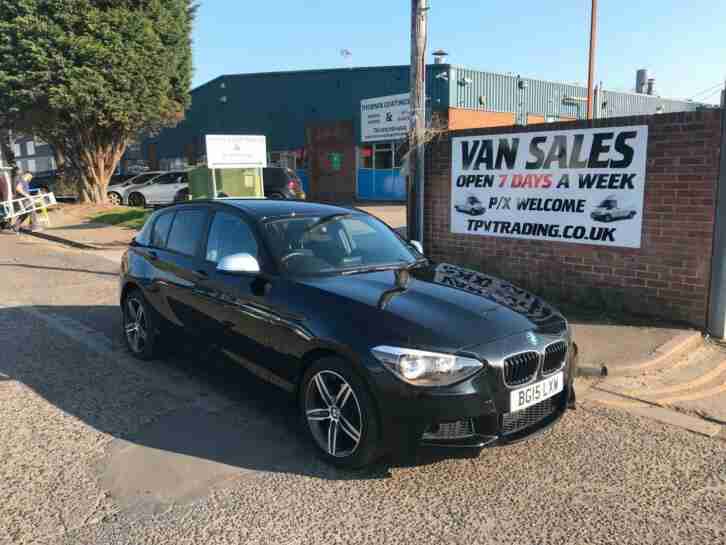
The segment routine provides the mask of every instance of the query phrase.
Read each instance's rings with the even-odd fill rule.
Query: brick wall
[[[309,175],[310,185],[308,199],[322,202],[345,203],[352,203],[355,199],[356,172],[355,143],[355,134],[353,121],[320,122],[306,127],[306,145],[309,156]],[[330,160],[330,153],[341,154],[343,159],[340,170],[335,170]]]
[[[716,187],[718,178],[721,128],[721,110],[706,111],[547,124],[546,130],[633,125],[649,125],[649,133],[642,240],[640,249],[612,248],[599,246],[454,234],[450,232],[451,136],[545,130],[543,126],[454,131],[429,147],[425,199],[425,242],[427,253],[436,259],[472,266],[510,280],[533,291],[573,300],[595,294],[623,301],[626,311],[686,322],[702,328],[706,323],[710,275]]]

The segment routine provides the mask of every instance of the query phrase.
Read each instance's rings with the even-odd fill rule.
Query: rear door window
[[[192,209],[188,210],[179,210],[176,214],[168,239],[166,249],[188,256],[194,256],[205,233],[206,228],[207,214],[206,210],[202,209]]]
[[[174,216],[173,212],[160,215],[155,222],[152,231],[150,245],[157,248],[165,248],[171,224]]]

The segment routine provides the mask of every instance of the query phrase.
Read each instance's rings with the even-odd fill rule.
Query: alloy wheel
[[[119,195],[116,193],[114,193],[113,192],[108,194],[108,198],[110,203],[115,206],[117,206],[121,204],[121,200]]]
[[[351,456],[359,446],[363,430],[363,417],[359,402],[351,385],[338,373],[328,370],[322,370],[315,374],[308,383],[305,395],[305,411],[307,421],[313,436],[319,447],[329,455],[339,458]]]
[[[134,353],[139,353],[143,352],[148,336],[148,328],[145,309],[143,303],[135,297],[131,297],[127,299],[126,305],[125,322],[124,327],[127,340],[130,347]]]

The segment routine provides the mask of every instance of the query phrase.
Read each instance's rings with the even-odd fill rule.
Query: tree
[[[191,59],[191,27],[195,9],[192,0],[0,0],[0,113],[4,112],[5,126],[22,133],[37,135],[52,146],[57,156],[63,157],[67,165],[80,174],[79,195],[82,201],[104,202],[109,179],[129,143],[141,132],[152,132],[177,123],[190,103]]]

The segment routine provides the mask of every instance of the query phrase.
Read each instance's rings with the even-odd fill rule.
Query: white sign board
[[[640,248],[641,240],[648,132],[648,126],[628,126],[564,131],[548,131],[452,138],[452,190],[451,231],[455,233],[636,248]]]
[[[361,138],[363,142],[390,140],[398,140],[406,138],[410,125],[410,118],[411,114],[409,93],[361,100]]]
[[[267,166],[267,158],[266,139],[264,135],[206,135],[207,166],[212,169],[219,168],[262,168]]]

